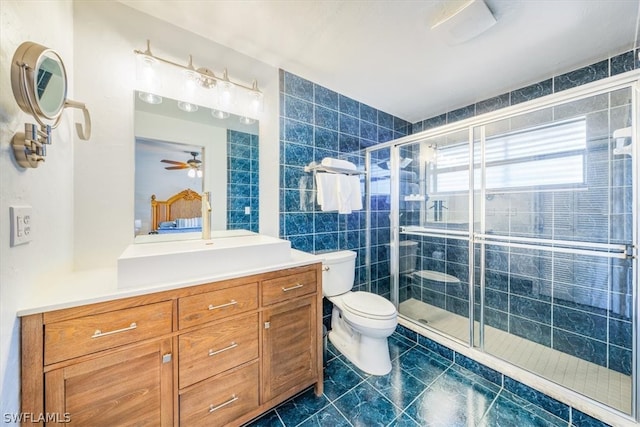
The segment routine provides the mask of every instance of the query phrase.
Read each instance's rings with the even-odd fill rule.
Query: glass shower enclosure
[[[637,149],[632,143],[636,119],[634,82],[560,96],[526,108],[428,131],[367,151],[370,228],[367,245],[372,291],[391,298],[405,320],[518,366],[635,418],[635,405],[637,286],[638,203],[638,178]]]

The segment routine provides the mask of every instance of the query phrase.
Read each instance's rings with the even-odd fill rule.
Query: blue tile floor
[[[266,426],[274,427],[313,426],[353,426],[358,427],[387,426],[440,426],[444,427],[469,426],[493,427],[570,426],[567,422],[520,398],[445,358],[405,338],[396,332],[389,339],[393,369],[387,376],[372,376],[359,370],[343,356],[329,343],[327,365],[325,369],[324,394],[317,398],[311,388],[287,401],[247,425],[251,427]]]

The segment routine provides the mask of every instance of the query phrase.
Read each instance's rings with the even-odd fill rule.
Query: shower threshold
[[[631,413],[632,393],[631,377],[615,371],[556,350],[489,326],[485,326],[485,352],[566,387],[627,414]],[[416,322],[465,342],[469,340],[469,319],[412,298],[399,304],[399,313]],[[479,325],[476,321],[476,332]]]

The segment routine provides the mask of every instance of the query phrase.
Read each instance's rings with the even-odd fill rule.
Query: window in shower
[[[526,187],[583,185],[585,177],[586,131],[586,119],[582,117],[564,122],[548,124],[534,129],[522,130],[487,138],[484,145],[486,188],[491,190],[521,188]],[[469,149],[467,144],[439,148],[437,152],[437,160],[431,167],[430,173],[431,193],[441,193],[467,191],[469,182]],[[477,167],[474,181],[477,189],[480,184],[480,169]],[[475,162],[479,164],[479,153],[475,154]]]

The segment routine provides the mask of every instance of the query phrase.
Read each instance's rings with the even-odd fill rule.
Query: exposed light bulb
[[[156,73],[157,65],[157,60],[151,56],[146,54],[141,54],[137,56],[136,65],[136,77],[141,87],[148,91],[154,91],[161,86],[161,82],[157,72]]]
[[[180,110],[190,113],[198,110],[198,106],[194,104],[182,101],[179,101],[177,105]]]
[[[152,93],[146,92],[139,92],[138,95],[141,100],[147,103],[152,104],[158,104],[162,103],[163,99],[161,96]]]
[[[186,68],[183,73],[185,80],[185,87],[188,93],[192,93],[195,89],[197,83],[199,79],[199,75],[195,69],[193,65],[193,60],[192,55],[189,55],[189,62]]]
[[[155,71],[154,67],[157,62],[154,58],[146,55],[141,55],[140,60],[141,70],[145,77],[149,78],[155,76]]]
[[[218,98],[219,105],[226,107],[231,106],[235,101],[234,93],[235,85],[229,80],[227,71],[225,68],[224,70],[222,79],[217,82]]]
[[[254,123],[255,123],[256,120],[252,118],[244,116],[243,116],[239,118],[240,123],[244,124],[245,125],[250,125]]]
[[[198,79],[198,75],[195,71],[189,70],[184,71],[185,81],[184,85],[187,92],[192,93],[195,89],[197,86]]]
[[[211,115],[216,118],[219,119],[225,119],[229,117],[229,113],[221,110],[212,109],[211,111]]]
[[[195,169],[191,168],[190,168],[187,173],[190,178],[194,178],[196,176],[196,172]]]
[[[252,88],[248,95],[249,108],[252,113],[259,113],[264,111],[264,96],[262,92],[258,89],[257,80],[253,80]]]
[[[203,174],[202,170],[198,169],[196,174],[198,178],[202,178]]]

